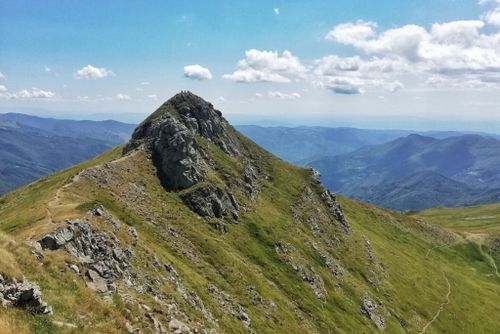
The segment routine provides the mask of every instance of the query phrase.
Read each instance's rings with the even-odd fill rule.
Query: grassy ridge
[[[500,326],[500,283],[491,273],[491,265],[473,242],[457,242],[453,234],[438,228],[420,223],[412,217],[391,212],[345,198],[339,198],[353,231],[347,236],[329,217],[319,197],[321,190],[311,180],[308,171],[274,158],[249,142],[245,142],[269,179],[262,183],[256,203],[238,197],[246,208],[238,224],[230,224],[228,233],[222,235],[184,206],[178,194],[164,191],[149,160],[141,153],[115,161],[121,154],[120,147],[94,160],[48,177],[0,199],[0,229],[4,234],[0,247],[7,262],[1,268],[14,276],[24,275],[40,284],[44,297],[54,308],[56,320],[76,323],[78,331],[110,333],[124,331],[125,322],[144,315],[144,309],[127,306],[118,296],[109,304],[86,288],[83,280],[65,269],[70,256],[60,251],[48,253],[41,263],[36,260],[22,241],[37,236],[55,227],[47,222],[47,206],[59,192],[60,197],[52,211],[55,225],[66,217],[82,215],[97,202],[102,204],[123,223],[135,227],[140,235],[135,266],[145,275],[158,275],[156,269],[149,264],[152,254],[175,267],[187,289],[195,292],[218,320],[219,333],[248,333],[238,319],[227,315],[206,288],[213,284],[243,305],[252,321],[252,328],[258,333],[377,333],[375,325],[360,311],[362,298],[367,295],[378,304],[378,311],[386,320],[386,333],[419,332],[433,317],[448,293],[447,278],[451,287],[450,302],[428,329],[427,333],[489,333]],[[1,327],[18,332],[71,332],[66,328],[57,328],[43,318],[30,316],[21,310],[11,309],[0,314]],[[241,162],[224,154],[214,145],[203,143],[217,165],[208,182],[218,185],[222,174],[241,175]],[[64,188],[80,170],[107,163],[108,182],[104,185],[83,178]],[[184,313],[210,327],[199,311],[189,306],[171,286],[166,284],[159,289],[174,300]],[[342,275],[335,277],[324,259],[340,266]],[[322,299],[316,296],[312,284],[327,291]],[[154,301],[143,295],[142,302],[154,306]],[[17,240],[16,247],[9,246],[9,238]],[[313,279],[313,283],[304,280],[303,274]],[[127,236],[118,234],[123,241]],[[142,192],[147,195],[136,198]]]

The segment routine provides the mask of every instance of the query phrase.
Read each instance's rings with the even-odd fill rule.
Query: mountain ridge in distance
[[[47,119],[23,114],[8,113],[0,115],[0,194],[10,191],[23,185],[61,169],[66,168],[96,156],[111,148],[127,140],[135,126],[114,121],[100,122]]]
[[[495,194],[500,192],[500,174],[497,167],[500,162],[500,141],[493,138],[470,134],[439,139],[413,134],[384,144],[362,148],[356,151],[334,157],[320,159],[309,164],[322,171],[323,179],[330,188],[350,196],[395,209],[404,210],[422,209],[441,205],[458,206],[490,203],[499,197]],[[408,197],[408,188],[403,189],[404,185],[409,186],[405,179],[424,172],[432,172],[446,178],[448,182],[427,183],[427,190],[420,183],[418,191],[420,195],[412,196],[407,204],[401,201],[403,197]],[[450,187],[440,195],[443,190],[444,183]],[[391,192],[393,200],[387,199]],[[463,184],[459,191],[458,183]],[[454,192],[453,196],[448,195]]]

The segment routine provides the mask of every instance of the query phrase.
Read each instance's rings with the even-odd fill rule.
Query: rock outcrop
[[[385,319],[379,314],[378,309],[378,304],[371,299],[367,294],[363,298],[361,308],[361,313],[370,318],[377,327],[380,330],[384,330],[386,326]]]
[[[43,250],[54,250],[63,248],[77,259],[81,266],[85,269],[84,278],[87,286],[96,291],[103,293],[109,291],[116,291],[116,287],[113,280],[119,277],[133,276],[135,274],[130,272],[130,267],[127,262],[133,256],[133,252],[128,248],[122,247],[118,239],[107,232],[96,229],[88,222],[79,220],[71,221],[67,220],[64,226],[57,229],[41,238],[38,242],[39,247]],[[80,268],[74,264],[70,264],[72,272],[80,273]]]
[[[221,112],[215,109],[212,104],[189,92],[181,92],[173,97],[160,107],[157,112],[145,121],[135,130],[131,140],[125,149],[126,152],[141,146],[149,150],[163,184],[167,190],[180,190],[188,188],[201,181],[206,179],[208,165],[198,144],[197,137],[201,137],[215,144],[227,154],[235,156],[240,154],[241,144],[234,134],[234,131],[229,124],[222,116]]]
[[[245,149],[235,131],[222,116],[221,112],[215,109],[212,104],[189,92],[181,92],[169,100],[135,130],[131,140],[125,148],[125,152],[140,148],[145,149],[151,157],[161,181],[167,191],[181,191],[208,180],[208,173],[214,168],[214,164],[207,149],[202,147],[200,141],[216,146],[229,156],[248,159],[244,155]],[[211,217],[235,221],[239,219],[237,202],[229,189],[230,185],[226,183],[226,187],[208,185],[182,194],[181,198],[193,211],[203,217]],[[250,184],[250,189],[255,190],[256,168],[250,165],[245,170],[245,174],[242,179],[242,184]]]
[[[40,288],[35,284],[23,277],[22,282],[18,282],[14,279],[10,281],[6,280],[0,273],[0,304],[3,306],[8,306],[10,305],[27,309],[31,312],[37,314],[44,314],[51,315],[53,312],[52,307],[42,300]]]

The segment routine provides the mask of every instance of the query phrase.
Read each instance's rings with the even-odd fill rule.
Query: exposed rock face
[[[195,212],[204,217],[218,217],[216,218],[230,217],[231,219],[238,220],[238,216],[237,211],[238,205],[233,196],[220,188],[214,189],[210,187],[202,187],[186,195],[181,196],[184,202]]]
[[[63,247],[69,253],[78,259],[81,264],[87,268],[84,276],[86,284],[89,288],[102,293],[116,290],[113,280],[118,277],[122,277],[126,274],[131,275],[129,266],[126,261],[133,256],[131,250],[122,248],[118,240],[107,232],[95,229],[87,222],[77,220],[73,221],[66,221],[66,225],[41,238],[38,242],[42,250],[48,249],[55,250]],[[79,273],[80,269],[73,264],[73,271]]]
[[[361,313],[362,313],[372,320],[375,324],[380,330],[384,330],[386,326],[385,321],[385,319],[381,316],[379,314],[377,310],[378,309],[378,305],[367,295],[366,294],[363,298],[361,308]]]
[[[0,274],[0,305],[5,306],[12,305],[18,307],[29,309],[33,313],[51,315],[53,312],[51,307],[41,299],[41,292],[39,288],[36,284],[30,282],[23,277],[23,281],[18,283],[15,279],[9,282]]]
[[[261,180],[270,179],[259,169],[259,162],[248,150],[236,131],[222,116],[221,112],[215,109],[212,104],[189,92],[181,92],[166,102],[135,130],[131,140],[125,148],[125,152],[140,148],[145,150],[151,158],[164,188],[168,191],[181,191],[181,198],[188,207],[202,217],[219,219],[220,223],[214,224],[221,232],[226,232],[225,219],[234,222],[238,221],[241,208],[233,194],[243,194],[248,200],[255,202],[260,191]],[[221,175],[217,162],[210,154],[213,144],[230,157],[236,157],[243,166],[241,176]],[[313,181],[325,191],[321,197],[332,215],[341,225],[345,232],[349,232],[349,226],[333,193],[322,188],[319,172],[312,170]]]
[[[150,117],[135,130],[131,140],[124,151],[129,151],[142,145],[151,151],[152,157],[166,190],[182,190],[190,187],[198,182],[205,180],[207,171],[207,163],[202,157],[202,153],[196,139],[197,136],[207,139],[217,145],[226,153],[234,156],[240,153],[241,145],[237,138],[233,135],[233,131],[230,125],[222,116],[221,112],[213,108],[212,104],[189,92],[181,92],[169,100],[158,110],[158,114]]]
[[[166,117],[161,127],[158,139],[153,143],[153,159],[160,172],[160,176],[167,189],[175,190],[188,188],[196,183],[204,180],[206,175],[206,167],[200,155],[193,133],[183,124],[173,117]]]
[[[181,92],[169,100],[135,130],[131,140],[125,149],[125,152],[141,147],[149,152],[164,187],[169,191],[178,191],[186,189],[207,180],[207,175],[213,164],[209,155],[198,143],[201,138],[217,146],[226,154],[233,156],[240,156],[244,150],[243,146],[237,137],[235,131],[222,116],[221,112],[213,108],[212,104],[189,92]],[[183,195],[182,199],[193,211],[203,217],[227,218],[234,221],[238,219],[238,206],[234,197],[228,190],[217,187],[207,186]],[[245,182],[255,179],[256,175],[245,175]]]
[[[344,214],[340,205],[337,201],[336,199],[336,195],[332,192],[329,190],[324,189],[326,190],[321,194],[321,197],[335,218],[341,225],[345,233],[348,233],[350,229],[350,226],[345,218]]]

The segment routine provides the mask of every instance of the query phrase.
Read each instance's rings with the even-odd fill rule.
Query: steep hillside
[[[439,139],[414,134],[385,144],[362,148],[354,152],[334,157],[321,159],[309,164],[322,172],[323,180],[328,187],[346,195],[389,207],[402,210],[427,208],[440,205],[460,206],[466,204],[489,203],[497,201],[500,194],[500,172],[498,168],[500,161],[500,141],[492,138],[475,135],[468,135]],[[421,181],[425,177],[426,192],[421,182],[414,182],[416,177]],[[424,195],[416,204],[414,200],[419,193]],[[406,189],[411,182],[417,188]],[[391,188],[392,196],[386,193]],[[403,196],[408,197],[408,201],[403,200]]]
[[[0,332],[22,332],[149,333],[402,333],[490,333],[500,326],[500,279],[491,276],[491,264],[479,254],[471,241],[463,241],[453,233],[402,215],[336,196],[322,187],[316,172],[293,166],[267,153],[233,129],[212,105],[191,93],[183,92],[170,99],[137,128],[130,142],[95,159],[35,182],[0,199],[0,268],[5,308],[0,313]],[[27,277],[23,284],[14,282],[23,276]]]
[[[111,121],[102,122],[80,121],[57,120],[12,113],[10,114],[0,114],[0,195],[56,171],[73,165],[94,157],[115,146],[128,140],[133,129],[132,125]]]

